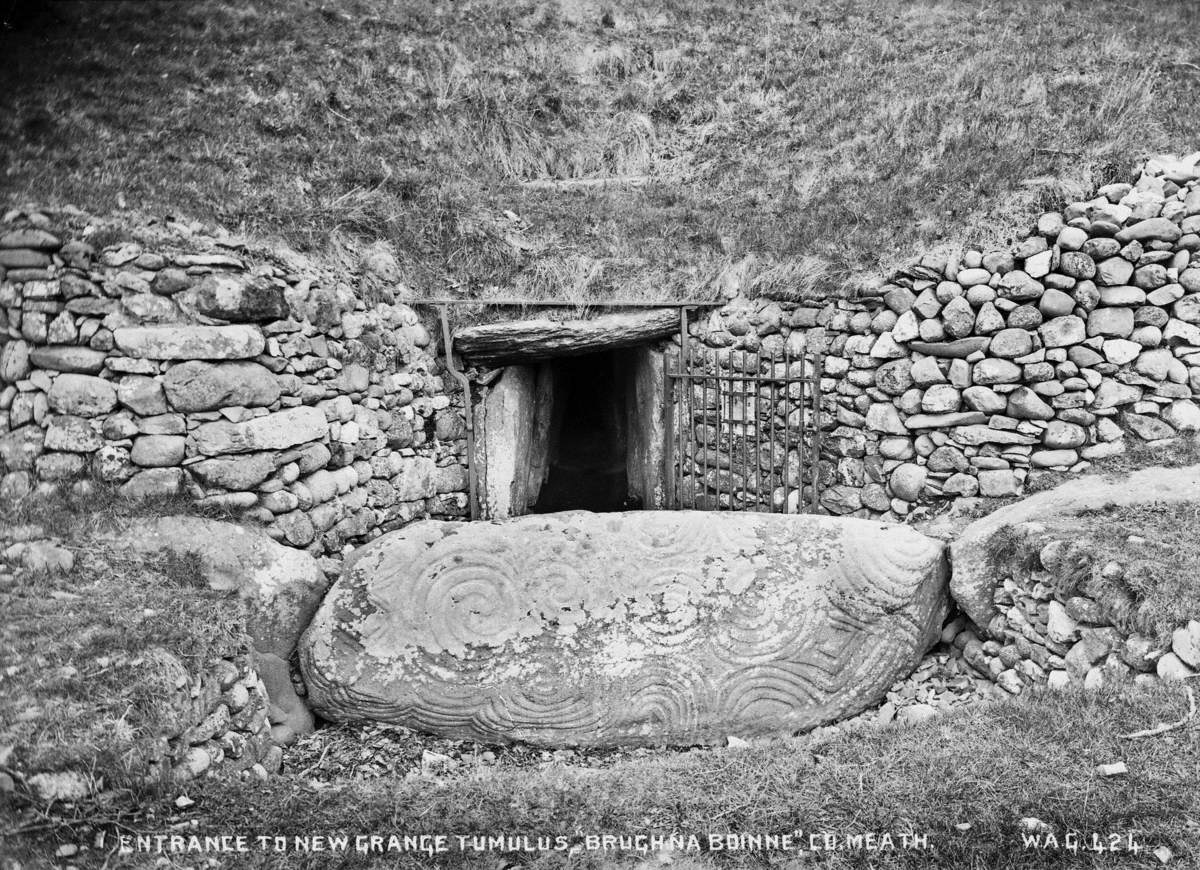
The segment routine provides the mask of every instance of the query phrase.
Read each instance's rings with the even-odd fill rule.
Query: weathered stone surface
[[[1061,255],[1059,266],[1059,271],[1066,275],[1078,279],[1092,279],[1096,273],[1096,265],[1089,255],[1079,252],[1068,252]],[[1065,312],[1060,313],[1069,313],[1070,308]]]
[[[993,358],[988,358],[977,363],[973,371],[973,378],[976,384],[983,385],[988,385],[1020,382],[1021,376],[1021,368],[1008,360]]]
[[[134,464],[143,467],[168,467],[177,465],[183,460],[185,451],[185,438],[180,435],[143,435],[134,441],[130,456]]]
[[[991,340],[987,337],[964,338],[948,342],[936,342],[916,341],[908,343],[909,349],[926,355],[943,358],[966,358],[972,354],[986,349]]]
[[[969,336],[975,325],[976,314],[965,298],[957,295],[946,304],[941,313],[942,322],[946,332],[951,338],[957,339]]]
[[[288,724],[298,733],[311,729],[313,721],[291,685],[286,664],[301,634],[315,613],[326,587],[326,577],[317,562],[308,553],[275,542],[259,529],[200,517],[168,516],[149,519],[136,519],[121,528],[98,537],[98,544],[144,555],[170,554],[194,559],[208,588],[218,591],[236,592],[247,608],[247,631],[254,646],[254,667],[266,685],[271,703],[283,709]]]
[[[86,417],[92,417],[107,413],[117,405],[117,393],[110,382],[94,376],[69,373],[57,377],[48,393],[49,406],[60,413]]]
[[[1141,344],[1124,339],[1109,339],[1104,341],[1102,349],[1105,359],[1115,365],[1124,365],[1137,358],[1142,350]]]
[[[907,674],[938,635],[946,610],[944,554],[940,545],[905,527],[839,517],[663,512],[600,515],[574,512],[473,525],[425,521],[379,538],[355,553],[298,645],[313,710],[332,720],[375,718],[459,738],[555,745],[686,744],[720,742],[727,737],[799,731],[837,720],[877,701],[897,677]]]
[[[1166,217],[1155,217],[1143,220],[1126,227],[1116,234],[1117,241],[1123,244],[1132,241],[1144,241],[1155,240],[1169,242],[1177,241],[1182,234],[1180,227]]]
[[[1010,359],[1026,355],[1031,352],[1033,344],[1032,336],[1027,330],[1008,328],[995,333],[988,351],[994,356]]]
[[[437,466],[429,457],[411,457],[403,460],[399,473],[391,481],[399,501],[409,501],[434,496],[437,491]]]
[[[1114,287],[1104,287],[1100,289],[1100,296],[1101,304],[1105,306],[1132,306],[1144,304],[1146,297],[1145,291],[1135,286],[1116,286]]]
[[[26,378],[30,370],[30,345],[26,342],[19,340],[8,340],[0,349],[0,381],[12,383]]]
[[[278,378],[269,370],[260,364],[251,362],[233,362],[214,364],[197,361],[188,361],[171,367],[163,377],[163,388],[170,406],[178,411],[191,412],[210,410],[234,406],[251,407],[268,406],[279,398],[281,389]]]
[[[261,354],[265,346],[265,340],[261,332],[255,327],[244,325],[223,326],[184,326],[126,327],[115,329],[112,335],[118,349],[133,357],[166,360],[201,360],[246,359]]]
[[[926,412],[936,414],[954,412],[958,410],[961,404],[961,392],[950,384],[936,384],[926,389],[922,397],[921,408]]]
[[[1011,505],[1006,506],[968,525],[957,534],[951,545],[951,559],[954,569],[951,581],[951,593],[962,609],[978,627],[986,627],[995,612],[992,595],[1000,576],[989,551],[989,545],[994,534],[1002,528],[1028,522],[1048,523],[1052,520],[1068,520],[1086,511],[1159,502],[1170,503],[1195,500],[1200,492],[1200,465],[1178,468],[1151,467],[1128,474],[1082,476],[1050,490],[1037,493]],[[991,472],[980,472],[981,494],[989,494],[984,475]]]
[[[1027,387],[1019,387],[1009,394],[1006,411],[1007,416],[1020,420],[1052,420],[1055,415],[1054,409],[1044,402],[1037,394]]]
[[[1101,384],[1097,391],[1093,407],[1101,410],[1116,407],[1136,401],[1141,397],[1141,390],[1136,386],[1124,384],[1107,378]]]
[[[120,483],[126,481],[137,472],[137,468],[132,465],[129,458],[129,450],[125,447],[109,444],[104,444],[93,455],[92,463],[94,472],[101,480],[111,483]]]
[[[157,379],[142,375],[127,375],[118,380],[117,393],[119,403],[137,414],[145,416],[163,414],[168,410],[163,394],[162,386]]]
[[[945,383],[947,379],[939,366],[936,358],[930,357],[923,357],[913,363],[910,372],[913,384],[923,389],[934,384]],[[901,389],[900,393],[905,392]]]
[[[567,354],[577,354],[631,346],[669,335],[679,329],[679,312],[669,309],[602,315],[588,320],[556,321],[545,319],[505,322],[469,327],[455,334],[455,349],[474,362],[493,364],[534,360]]]
[[[1098,264],[1095,277],[1097,284],[1103,287],[1124,285],[1129,281],[1133,273],[1134,267],[1132,263],[1120,257],[1112,257]]]
[[[1002,413],[1006,407],[1006,399],[989,388],[982,386],[973,386],[963,390],[963,398],[968,407],[977,411],[988,414]]]
[[[896,408],[891,403],[873,403],[868,409],[865,419],[865,425],[868,430],[882,432],[894,435],[905,435],[907,430]]]
[[[876,371],[876,386],[890,395],[897,396],[902,394],[915,384],[912,372],[913,365],[911,361],[906,359],[899,359],[881,365]]]
[[[85,418],[64,414],[52,416],[47,427],[44,445],[45,449],[78,453],[91,453],[99,449],[104,443],[100,433]]]
[[[1043,434],[1043,444],[1049,449],[1077,448],[1087,443],[1087,431],[1080,425],[1064,422],[1060,420],[1055,420],[1049,423]]]
[[[1069,467],[1079,460],[1079,455],[1077,451],[1070,449],[1059,449],[1057,450],[1045,450],[1033,452],[1030,457],[1031,467],[1040,468]]]
[[[1133,311],[1128,308],[1101,308],[1093,311],[1089,314],[1087,322],[1087,333],[1088,337],[1099,336],[1126,338],[1131,334],[1134,324]]]
[[[1163,411],[1163,417],[1173,428],[1179,431],[1191,433],[1200,431],[1200,407],[1195,402],[1184,399],[1175,401]]]
[[[322,412],[314,407],[304,406],[257,417],[240,423],[219,422],[207,423],[197,428],[193,434],[198,453],[211,456],[278,449],[282,449],[321,438],[328,432],[328,425]]]
[[[1200,323],[1200,294],[1192,294],[1181,298],[1176,301],[1173,306],[1172,312],[1175,317],[1189,323]]]
[[[272,474],[275,469],[275,463],[272,454],[266,452],[242,456],[229,456],[206,459],[189,466],[189,471],[203,483],[209,486],[216,486],[235,491],[243,491],[252,489]]]
[[[198,517],[168,516],[134,519],[118,528],[99,533],[96,540],[103,545],[120,547],[121,551],[150,555],[166,553],[196,558],[205,584],[215,591],[234,591],[250,605],[248,630],[256,650],[288,657],[318,605],[326,584],[324,574],[314,559],[306,553],[277,543],[259,530],[238,524]]]
[[[51,257],[44,253],[32,250],[15,248],[10,249],[0,248],[0,266],[12,271],[25,270],[41,270],[51,265]]]
[[[30,424],[0,435],[0,461],[8,472],[23,471],[33,469],[37,457],[44,451],[45,430],[35,424]]]
[[[942,489],[944,493],[953,496],[971,497],[977,494],[979,490],[979,483],[977,478],[971,474],[959,472],[952,475],[944,482]]]
[[[1087,337],[1085,322],[1080,318],[1072,316],[1061,316],[1053,319],[1039,326],[1039,332],[1046,347],[1051,348],[1064,347],[1081,343]]]
[[[971,411],[961,411],[941,414],[915,414],[909,417],[904,421],[907,429],[941,428],[952,426],[967,426],[984,423],[986,419],[985,415],[979,412]]]
[[[1187,625],[1174,630],[1172,637],[1172,650],[1188,667],[1200,669],[1200,621],[1193,619]]]
[[[142,434],[159,435],[182,435],[186,433],[186,422],[183,414],[166,413],[153,416],[140,418],[136,423],[138,431]]]
[[[986,443],[1028,445],[1036,443],[1036,439],[1031,436],[1015,431],[992,428],[986,425],[969,425],[955,428],[952,433],[952,437],[956,442],[967,445],[977,445]]]
[[[282,288],[261,277],[253,277],[241,274],[211,274],[181,295],[181,303],[208,317],[239,323],[262,322],[286,318],[289,313]]]
[[[131,499],[154,498],[177,495],[181,492],[185,481],[185,474],[182,469],[174,467],[163,467],[161,468],[149,468],[136,472],[119,489],[120,494]]]
[[[998,296],[1002,299],[1007,299],[1017,301],[1024,301],[1038,298],[1044,290],[1043,285],[1021,269],[1006,273],[1001,280],[997,289]]]
[[[1175,433],[1172,427],[1158,418],[1152,416],[1133,413],[1126,413],[1121,415],[1122,422],[1137,435],[1144,440],[1149,441],[1172,437]]]
[[[102,370],[106,353],[89,348],[69,345],[52,345],[34,348],[29,355],[30,362],[34,367],[54,371],[91,374],[97,374]]]
[[[26,227],[8,231],[0,236],[0,249],[11,249],[58,250],[61,246],[61,241],[54,235],[37,227]]]
[[[890,478],[890,487],[893,495],[907,501],[916,501],[920,495],[925,483],[927,475],[927,468],[913,463],[904,463],[897,467]]]

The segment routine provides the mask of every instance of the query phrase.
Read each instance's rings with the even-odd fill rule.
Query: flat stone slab
[[[114,330],[114,341],[120,350],[132,357],[162,360],[213,360],[250,358],[263,353],[265,340],[260,330],[252,326],[238,324],[225,326],[204,326],[200,325],[143,327],[122,327]]]
[[[991,341],[990,337],[969,337],[946,342],[934,342],[914,341],[908,342],[909,349],[931,356],[943,358],[964,358],[986,349]]]
[[[223,421],[201,424],[191,436],[197,452],[206,456],[284,449],[324,437],[328,431],[328,424],[322,411],[310,406],[300,406],[237,423]]]
[[[465,328],[455,333],[454,344],[457,351],[474,362],[494,365],[582,354],[637,345],[678,332],[679,316],[677,309],[666,309],[605,314],[586,320],[555,321],[547,318],[486,324]]]
[[[945,546],[905,526],[847,518],[750,513],[640,512],[602,514],[576,511],[485,523],[421,522],[381,537],[355,553],[297,646],[312,710],[335,722],[373,718],[451,737],[496,742],[518,740],[546,746],[685,745],[721,742],[728,737],[798,732],[853,715],[881,698],[894,681],[910,673],[937,637],[948,609]]]

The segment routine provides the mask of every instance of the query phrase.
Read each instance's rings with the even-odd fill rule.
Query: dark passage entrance
[[[642,506],[630,498],[627,466],[632,372],[620,350],[558,359],[544,365],[552,367],[552,411],[547,441],[545,480],[530,511],[536,513],[581,509],[600,512],[632,509]]]

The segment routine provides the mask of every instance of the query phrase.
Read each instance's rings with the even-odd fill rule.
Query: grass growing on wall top
[[[70,202],[95,212],[117,207],[218,219],[228,226],[319,250],[340,235],[388,239],[399,255],[407,282],[422,294],[504,292],[568,298],[695,296],[727,266],[754,255],[748,276],[780,295],[831,291],[856,273],[883,267],[938,241],[999,243],[1026,227],[1037,210],[1127,173],[1138,157],[1161,150],[1194,151],[1200,122],[1197,4],[1098,2],[762,2],[468,2],[264,0],[213,3],[35,3],[28,19],[0,37],[0,150],[7,156],[0,191],[9,201]]]

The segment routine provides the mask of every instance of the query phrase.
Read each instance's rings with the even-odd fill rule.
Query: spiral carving
[[[419,523],[373,541],[330,591],[300,645],[301,666],[314,710],[333,720],[376,718],[452,737],[497,741],[520,740],[542,745],[696,744],[758,734],[796,732],[863,710],[913,667],[939,631],[948,604],[943,546],[908,528],[858,520],[794,515],[657,512],[597,515],[572,511],[485,524]]]

